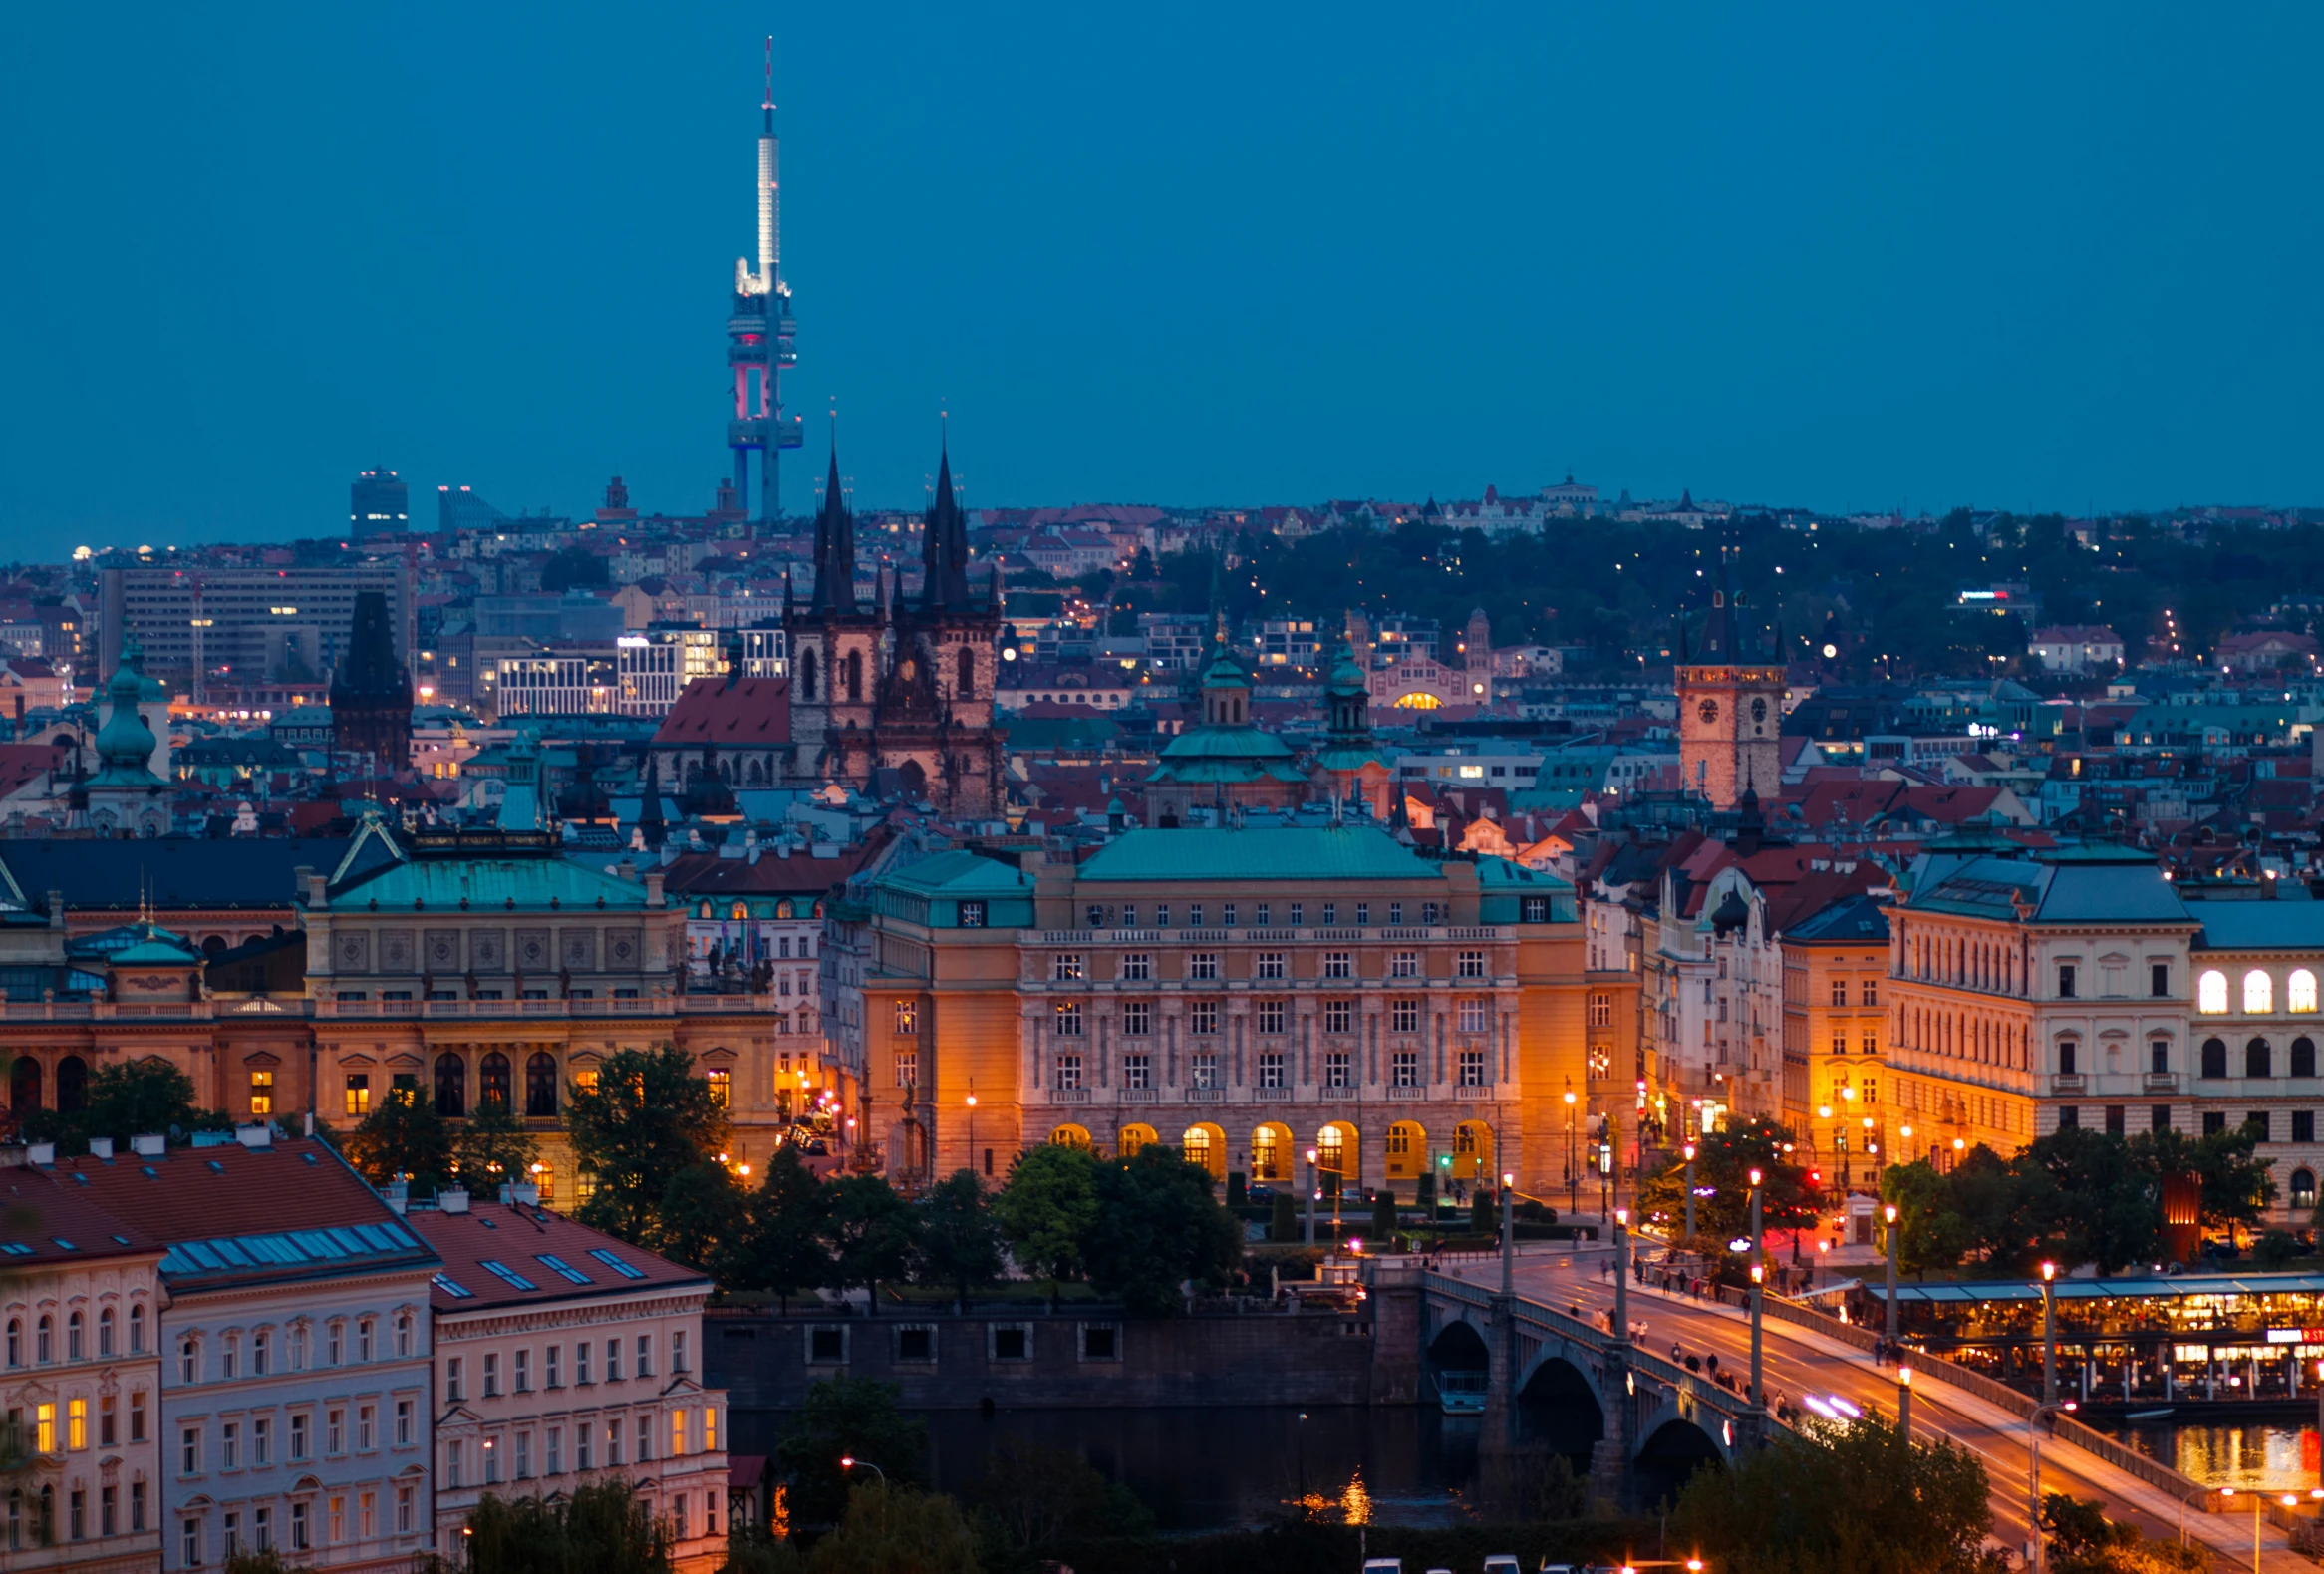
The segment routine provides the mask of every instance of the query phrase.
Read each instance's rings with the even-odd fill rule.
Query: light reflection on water
[[[2284,1422],[2188,1423],[2126,1427],[2128,1439],[2143,1452],[2207,1485],[2269,1491],[2305,1491],[2319,1485],[2319,1435],[2316,1427]]]

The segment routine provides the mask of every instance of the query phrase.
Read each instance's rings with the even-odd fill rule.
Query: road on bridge
[[[2015,1550],[2031,1537],[2027,1504],[2029,1460],[2025,1425],[2012,1417],[1995,1424],[1988,1406],[1964,1404],[1958,1391],[1933,1380],[1914,1385],[1912,1419],[1915,1436],[1946,1438],[1979,1454],[1989,1474],[1995,1541]],[[1805,1394],[1839,1395],[1857,1405],[1892,1415],[1896,1392],[1892,1372],[1875,1367],[1862,1352],[1842,1357],[1794,1326],[1769,1317],[1763,1321],[1765,1379],[1771,1395],[1787,1397],[1796,1405]],[[1643,1290],[1633,1283],[1629,1297],[1629,1319],[1647,1326],[1640,1345],[1666,1357],[1674,1341],[1683,1355],[1718,1356],[1720,1368],[1748,1380],[1750,1335],[1747,1316],[1734,1309]],[[1602,1274],[1610,1249],[1547,1255],[1536,1250],[1519,1256],[1515,1281],[1521,1296],[1562,1310],[1579,1307],[1583,1316],[1602,1327],[1614,1304],[1612,1286]],[[2046,1443],[2042,1459],[2042,1489],[2105,1502],[2109,1518],[2136,1525],[2146,1536],[2177,1540],[2180,1534],[2180,1516],[2141,1503],[2091,1477],[2072,1452]],[[2249,1567],[2252,1553],[2248,1519],[2196,1510],[2184,1514],[2186,1536],[2216,1550],[2230,1567]],[[2284,1534],[2270,1526],[2263,1574],[2316,1567],[2290,1551]],[[1477,1262],[1456,1270],[1471,1281],[1499,1288],[1499,1262]],[[2140,1495],[2157,1501],[2168,1495],[2143,1483]]]

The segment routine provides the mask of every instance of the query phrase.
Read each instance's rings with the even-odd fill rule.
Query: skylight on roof
[[[554,1254],[536,1254],[536,1260],[540,1262],[573,1284],[589,1285],[594,1282],[589,1276],[573,1267]]]
[[[627,1279],[641,1280],[648,1277],[643,1271],[627,1263],[608,1249],[592,1249],[589,1255],[610,1267]]]
[[[455,1298],[462,1299],[473,1298],[471,1292],[444,1274],[438,1273],[432,1278],[433,1284]]]
[[[78,1250],[75,1243],[62,1237],[52,1237],[53,1242],[61,1249],[68,1251]]]
[[[23,1256],[34,1254],[34,1248],[27,1244],[19,1242],[0,1243],[0,1254]]]
[[[538,1288],[535,1284],[497,1260],[483,1259],[480,1265],[490,1272],[515,1288],[524,1291],[532,1291]]]

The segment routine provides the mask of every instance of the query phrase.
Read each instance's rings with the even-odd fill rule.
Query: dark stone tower
[[[413,686],[408,672],[398,655],[385,592],[370,590],[357,592],[349,649],[335,670],[330,696],[336,751],[371,753],[392,773],[409,766]]]

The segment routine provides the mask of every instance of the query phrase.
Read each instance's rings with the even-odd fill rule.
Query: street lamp
[[[2054,1406],[2057,1402],[2055,1327],[2054,1312],[2054,1278],[2057,1264],[2045,1260],[2040,1266],[2042,1284],[2044,1334],[2043,1397],[2044,1406]]]
[[[1749,1170],[1752,1272],[1751,1306],[1750,1399],[1752,1404],[1764,1408],[1763,1363],[1763,1320],[1764,1264],[1762,1171],[1756,1167]]]
[[[1500,1178],[1500,1190],[1497,1199],[1500,1209],[1502,1272],[1502,1295],[1508,1297],[1514,1294],[1514,1210],[1512,1193],[1514,1184],[1514,1174],[1505,1171]]]
[[[1575,1130],[1577,1096],[1569,1085],[1564,1094],[1566,1112],[1566,1175],[1569,1182],[1569,1217],[1578,1211],[1578,1174],[1575,1155]]]
[[[1625,1341],[1630,1337],[1626,1295],[1628,1276],[1628,1253],[1626,1229],[1629,1209],[1617,1208],[1614,1212],[1613,1244],[1614,1250],[1615,1339]]]
[[[978,1170],[976,1141],[974,1122],[978,1101],[974,1088],[974,1082],[972,1077],[970,1089],[966,1096],[965,1102],[968,1114],[970,1143],[969,1166],[973,1174]]]
[[[1306,1160],[1307,1168],[1307,1193],[1305,1226],[1305,1245],[1311,1248],[1315,1243],[1317,1181],[1316,1166],[1318,1150],[1311,1147],[1306,1150]]]
[[[1695,1161],[1697,1150],[1695,1144],[1690,1141],[1683,1145],[1685,1190],[1684,1207],[1685,1228],[1683,1238],[1690,1246],[1696,1231]]]
[[[1907,1365],[1899,1364],[1897,1371],[1897,1410],[1899,1440],[1902,1445],[1909,1448],[1910,1405],[1912,1369]]]
[[[839,1461],[843,1470],[858,1468],[871,1469],[884,1483],[885,1479],[884,1470],[873,1462],[849,1456],[842,1456]]]
[[[1887,1295],[1885,1325],[1885,1333],[1888,1343],[1892,1346],[1897,1339],[1897,1264],[1898,1260],[1899,1210],[1894,1204],[1888,1204],[1883,1207],[1887,1227]]]

